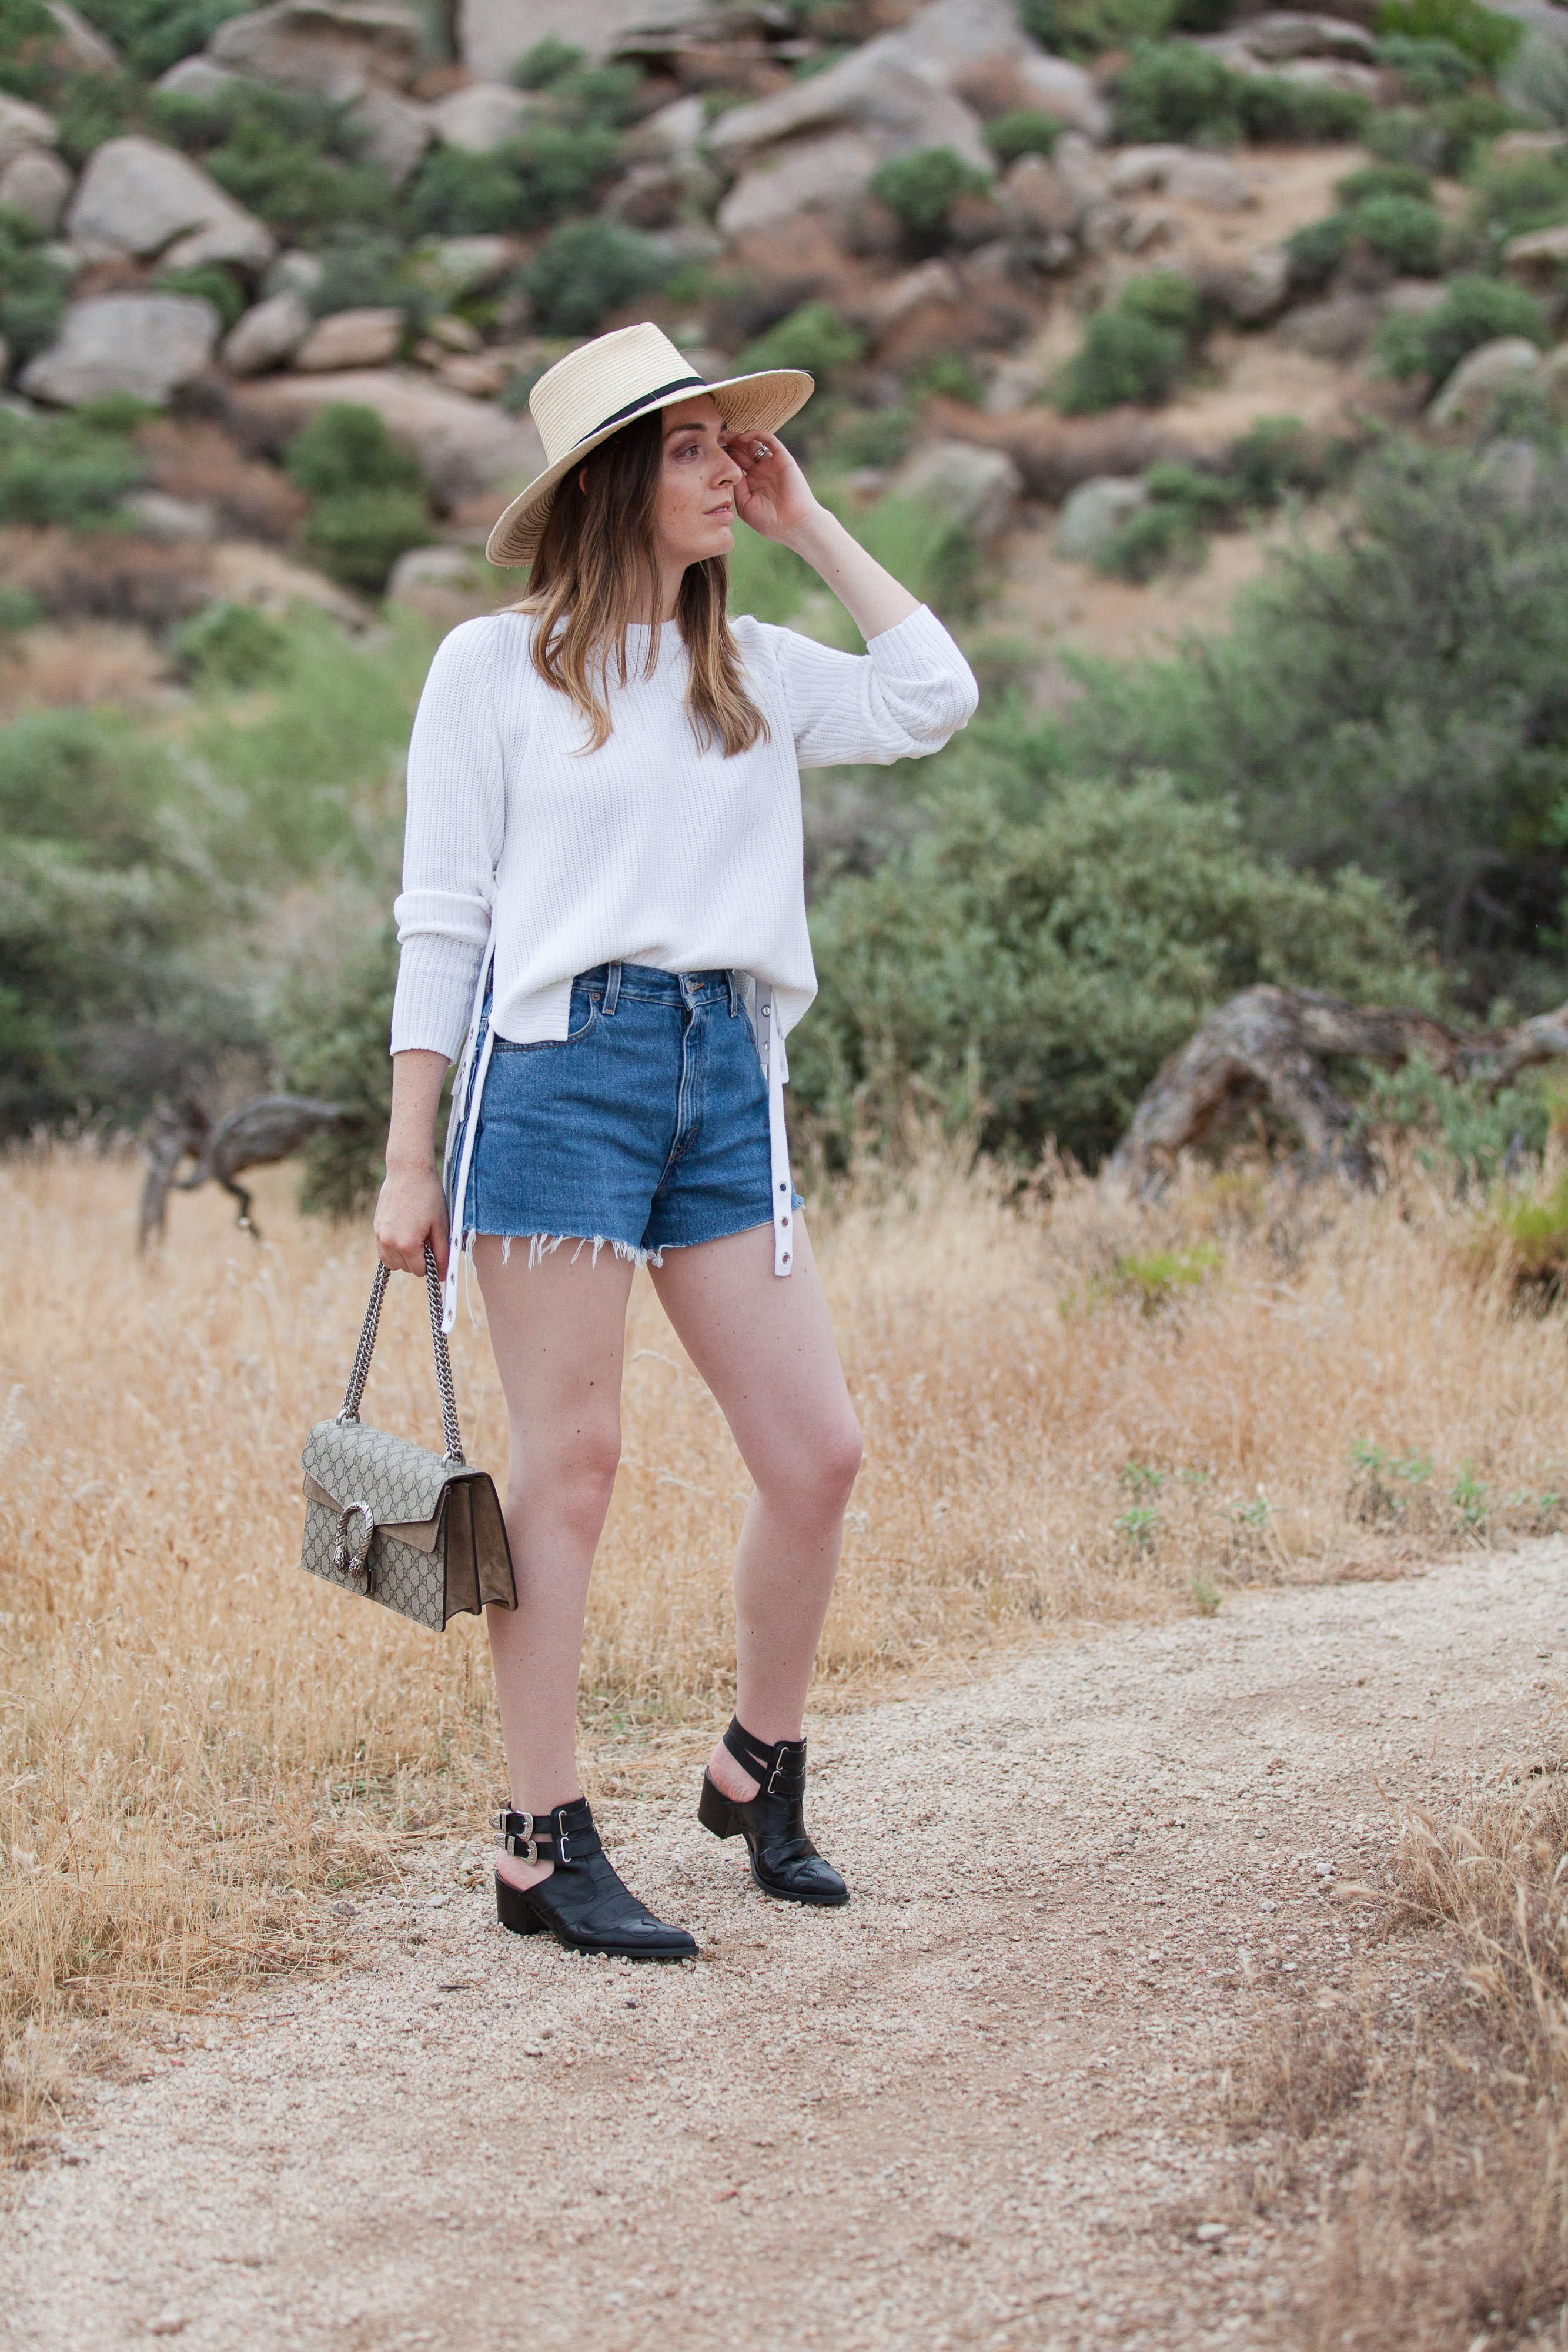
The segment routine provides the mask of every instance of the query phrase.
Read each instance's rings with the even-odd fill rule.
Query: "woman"
[[[427,1241],[445,1272],[449,1325],[459,1255],[470,1238],[509,1417],[508,1523],[518,1606],[487,1613],[512,1806],[501,1814],[496,1899],[503,1925],[586,1950],[672,1959],[695,1952],[690,1934],[657,1920],[627,1891],[602,1852],[577,1778],[574,1711],[589,1577],[616,1472],[625,1317],[634,1265],[645,1263],[677,1335],[722,1409],[755,1485],[737,1552],[737,1712],[705,1774],[698,1815],[719,1837],[744,1836],[758,1885],[786,1901],[841,1905],[848,1889],[805,1834],[803,1706],[862,1446],[787,1161],[783,1039],[816,992],[803,897],[799,765],[889,761],[936,751],[976,707],[974,679],[946,630],[821,508],[775,433],[811,394],[811,378],[786,369],[707,384],[652,324],[599,337],[554,365],[529,397],[551,464],[507,509],[488,541],[492,562],[532,565],[526,601],[451,632],[434,659],[411,740],[391,1128],[375,1234],[384,1265],[419,1273]],[[869,641],[858,659],[725,611],[736,516],[812,563]],[[434,1157],[434,1118],[447,1065],[462,1051],[445,1162],[450,1201]]]

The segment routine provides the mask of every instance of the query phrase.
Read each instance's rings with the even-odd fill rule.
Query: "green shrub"
[[[670,268],[659,247],[650,239],[599,218],[567,223],[555,230],[520,277],[538,313],[539,325],[547,334],[568,336],[591,335],[609,312],[657,288]]]
[[[1372,117],[1362,135],[1365,145],[1377,156],[1390,163],[1414,163],[1429,171],[1458,175],[1468,170],[1477,151],[1514,124],[1517,119],[1511,107],[1490,89],[1478,87],[1459,97],[1439,101],[1422,110],[1396,106]]]
[[[372,596],[381,594],[400,555],[412,549],[428,544],[432,534],[428,505],[422,492],[377,490],[348,492],[316,500],[302,528],[302,540],[332,578],[352,590]]]
[[[49,79],[47,60],[58,39],[57,27],[40,0],[0,0],[0,88],[27,100],[42,94]]]
[[[1491,165],[1478,177],[1471,217],[1474,228],[1496,246],[1530,230],[1552,226],[1568,217],[1568,154],[1534,154]]]
[[[843,877],[816,902],[811,926],[822,992],[791,1053],[792,1092],[833,1158],[843,1159],[868,1135],[894,1138],[910,1089],[992,1150],[1034,1158],[1049,1136],[1092,1165],[1116,1141],[1146,1081],[1215,1004],[1258,980],[1312,985],[1400,1001],[1420,983],[1398,909],[1375,886],[1351,873],[1325,886],[1260,858],[1243,845],[1235,818],[1219,806],[1196,806],[1167,782],[1153,777],[1119,790],[1071,782],[1033,796],[1028,817],[1013,817],[975,786],[941,792],[927,829],[867,877]]]
[[[35,223],[16,211],[0,207],[0,330],[15,361],[30,358],[53,341],[65,309],[70,282],[68,273],[44,250],[44,237]]]
[[[1019,15],[1026,29],[1050,51],[1075,59],[1089,60],[1135,42],[1157,40],[1194,9],[1212,14],[1221,0],[1019,0]],[[1216,30],[1215,24],[1186,23],[1186,30]]]
[[[1126,283],[1119,299],[1120,310],[1176,333],[1190,342],[1200,334],[1204,321],[1202,299],[1192,280],[1176,271],[1158,270],[1136,276]]]
[[[1507,96],[1531,121],[1568,131],[1568,46],[1552,30],[1539,25],[1532,26],[1507,70]]]
[[[1327,487],[1335,470],[1335,453],[1316,446],[1299,418],[1285,415],[1260,418],[1232,446],[1227,460],[1228,475],[1238,483],[1243,506],[1266,509],[1273,507],[1291,490],[1316,493]]]
[[[1377,17],[1377,30],[1385,42],[1395,37],[1425,43],[1443,42],[1470,58],[1486,76],[1494,79],[1513,53],[1522,37],[1522,26],[1511,18],[1482,6],[1478,0],[1384,0]]]
[[[829,388],[837,373],[861,360],[867,344],[863,331],[846,320],[826,302],[815,301],[804,304],[745,347],[736,363],[737,373],[776,368],[800,368],[812,375],[821,390]]]
[[[1172,142],[1229,145],[1246,137],[1257,140],[1330,140],[1356,136],[1369,111],[1368,102],[1358,95],[1322,85],[1297,83],[1277,76],[1239,74],[1192,42],[1176,41],[1138,47],[1113,83],[1113,95],[1117,138],[1129,143]]]
[[[1127,402],[1153,405],[1166,399],[1189,361],[1191,346],[1203,323],[1201,299],[1191,282],[1173,272],[1158,272],[1130,280],[1115,308],[1102,310],[1089,320],[1082,347],[1064,370],[1056,396],[1058,406],[1068,415],[1095,413]]]
[[[1359,168],[1336,182],[1334,192],[1340,205],[1349,211],[1372,199],[1390,195],[1413,197],[1430,204],[1433,193],[1430,174],[1416,164],[1402,163],[1377,163]]]
[[[1291,290],[1299,294],[1320,291],[1330,281],[1348,251],[1351,240],[1352,215],[1346,211],[1329,215],[1295,232],[1286,240]]]
[[[1185,339],[1140,317],[1116,310],[1098,311],[1088,323],[1082,346],[1064,371],[1056,402],[1065,415],[1092,414],[1127,403],[1154,406],[1167,397],[1186,365],[1188,352]]]
[[[1394,36],[1379,42],[1378,63],[1398,74],[1403,94],[1415,103],[1421,104],[1458,96],[1469,88],[1478,77],[1479,69],[1474,60],[1448,39]]]
[[[1207,543],[1202,528],[1204,518],[1180,499],[1161,499],[1132,513],[1110,534],[1094,557],[1095,568],[1107,575],[1142,584],[1165,572],[1197,570],[1207,558]]]
[[[600,126],[545,121],[530,124],[519,137],[486,154],[439,146],[426,159],[410,186],[410,217],[418,234],[441,236],[528,232],[546,227],[590,203],[613,171],[620,151],[615,132]]]
[[[139,129],[146,106],[144,88],[134,77],[122,71],[75,66],[50,76],[47,89],[37,93],[47,100],[57,122],[58,149],[67,162],[78,170],[97,148],[110,138]]]
[[[953,149],[936,145],[888,160],[873,174],[870,192],[894,214],[909,240],[919,248],[933,248],[945,236],[950,208],[960,194],[987,192],[990,184],[986,175],[964,161]]]
[[[246,81],[225,91],[213,106],[225,123],[225,139],[204,156],[204,168],[235,200],[258,215],[281,241],[315,247],[334,228],[358,224],[378,233],[399,217],[402,198],[381,167],[355,160],[355,138],[341,111],[320,100]]]
[[[205,264],[188,269],[158,274],[152,282],[162,290],[208,301],[218,314],[225,334],[236,323],[248,306],[248,291],[235,271],[219,264]]]
[[[557,79],[549,90],[552,105],[565,122],[614,131],[623,127],[637,113],[643,78],[638,69],[632,65],[612,63],[578,68]]]
[[[37,525],[60,524],[76,530],[101,527],[111,519],[122,498],[145,478],[145,464],[123,432],[102,428],[78,415],[30,418],[0,409],[0,521]]]
[[[985,140],[1000,164],[1005,166],[1030,152],[1050,157],[1063,127],[1056,118],[1037,109],[1023,108],[1007,110],[992,118],[984,127]]]
[[[1243,134],[1238,93],[1240,78],[1214,55],[1187,42],[1175,41],[1157,47],[1139,47],[1112,86],[1116,136],[1127,144],[1174,142],[1188,143],[1206,138],[1215,144],[1234,144]]]
[[[1547,467],[1524,510],[1501,508],[1481,456],[1439,454],[1414,440],[1390,439],[1363,462],[1333,545],[1277,550],[1264,581],[1242,593],[1224,635],[1193,642],[1166,661],[1073,663],[1082,691],[1069,710],[1011,731],[980,776],[995,789],[1015,773],[1031,792],[1063,773],[1128,778],[1149,767],[1167,768],[1193,795],[1233,794],[1251,841],[1324,873],[1352,858],[1410,901],[1480,1015],[1505,991],[1532,1009],[1562,1001],[1561,923],[1568,865],[1568,480]],[[984,713],[961,740],[964,761],[977,765],[990,737]]]
[[[526,52],[515,69],[513,78],[519,88],[529,90],[545,89],[585,63],[585,52],[564,43],[552,36],[547,36]]]
[[[962,352],[936,352],[912,369],[907,380],[910,391],[917,395],[934,395],[956,400],[977,406],[984,399],[985,384],[972,360]]]
[[[1368,247],[1393,269],[1401,274],[1424,277],[1440,275],[1445,230],[1442,216],[1433,205],[1406,194],[1376,195],[1357,205],[1351,216],[1352,236]]]
[[[327,404],[289,442],[283,461],[291,479],[311,498],[337,497],[364,491],[413,491],[421,486],[418,464],[392,440],[377,411],[354,403]]]
[[[318,247],[322,275],[308,299],[318,317],[353,308],[428,308],[427,299],[404,271],[402,247],[397,237],[356,225],[333,231]]]
[[[1526,289],[1505,280],[1464,274],[1450,280],[1441,307],[1421,318],[1391,317],[1382,321],[1374,342],[1374,352],[1387,373],[1402,380],[1425,373],[1439,386],[1470,351],[1500,337],[1524,337],[1544,346],[1549,337],[1542,301]]]
[[[248,605],[222,600],[206,606],[175,632],[171,645],[183,676],[202,685],[243,689],[275,679],[287,667],[290,648],[289,634],[279,622]]]
[[[156,1043],[164,1015],[183,989],[177,957],[214,911],[214,897],[199,858],[183,855],[181,829],[162,820],[179,802],[179,781],[165,758],[123,723],[96,711],[30,712],[0,729],[0,1134],[16,1139],[36,1125],[105,1106],[131,1109],[146,1099],[137,1076],[158,1060]]]
[[[390,1120],[392,1064],[388,1049],[398,958],[395,927],[388,921],[356,942],[356,950],[324,979],[315,971],[302,974],[287,988],[275,1013],[274,1035],[287,1086],[294,1091],[335,1101],[347,1115],[305,1148],[300,1199],[303,1208],[341,1218],[361,1213],[372,1202],[385,1175],[384,1153]]]
[[[175,0],[172,6],[167,0],[84,0],[80,13],[110,41],[134,73],[151,80],[186,56],[200,51],[221,24],[247,9],[251,0]]]

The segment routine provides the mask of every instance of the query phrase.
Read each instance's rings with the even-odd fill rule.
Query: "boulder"
[[[1509,437],[1493,442],[1485,451],[1476,469],[1478,478],[1488,488],[1498,506],[1508,513],[1526,513],[1535,499],[1543,469],[1541,451],[1534,441],[1521,437]]]
[[[988,175],[995,169],[977,116],[925,67],[907,59],[900,49],[903,35],[887,35],[868,42],[830,68],[768,98],[725,111],[711,128],[708,143],[716,153],[735,161],[755,159],[781,142],[849,127],[858,130],[876,149],[879,160],[924,148],[946,145]]]
[[[311,311],[298,292],[287,287],[246,312],[225,340],[222,352],[223,365],[231,375],[243,378],[260,374],[287,362],[310,331],[312,324]]]
[[[444,629],[494,610],[500,589],[497,575],[486,565],[479,550],[457,545],[440,545],[410,550],[395,563],[385,591],[386,600],[413,611]]]
[[[1243,324],[1260,324],[1273,317],[1285,304],[1290,291],[1291,257],[1284,245],[1271,245],[1253,249],[1226,288],[1227,305],[1233,319]]]
[[[592,61],[609,58],[622,37],[653,21],[664,27],[712,14],[712,0],[459,0],[458,45],[463,63],[478,79],[503,82],[536,42],[549,37],[583,50]]]
[[[1434,426],[1455,426],[1473,420],[1487,409],[1498,394],[1525,386],[1541,373],[1542,354],[1534,344],[1524,338],[1508,337],[1494,340],[1473,350],[1459,362],[1430,404],[1427,415]]]
[[[361,158],[381,167],[398,186],[411,176],[435,135],[428,110],[380,87],[371,87],[350,110],[347,120],[360,136]]]
[[[417,72],[424,37],[423,18],[415,7],[396,5],[396,0],[274,0],[274,5],[225,20],[210,37],[206,53],[217,65],[281,88],[312,92],[340,105],[353,102],[372,87],[401,90]]]
[[[26,151],[53,148],[58,134],[54,118],[39,108],[0,92],[0,170]]]
[[[1134,514],[1148,504],[1149,491],[1141,478],[1093,477],[1077,485],[1061,507],[1055,541],[1056,553],[1071,560],[1092,562],[1118,529]]]
[[[1544,276],[1551,278],[1568,267],[1568,222],[1513,236],[1502,248],[1503,266],[1509,270],[1526,277]]]
[[[1051,161],[1035,153],[1019,157],[1006,173],[1002,192],[1003,206],[1014,229],[1033,236],[1071,235],[1076,228],[1082,209]]]
[[[717,226],[727,237],[737,238],[779,225],[803,212],[841,209],[864,194],[883,158],[878,147],[858,131],[841,128],[817,138],[799,141],[764,157],[736,182],[717,209]]]
[[[1375,68],[1333,58],[1300,58],[1280,66],[1265,68],[1281,79],[1303,84],[1329,87],[1376,101],[1382,91],[1381,77]]]
[[[446,144],[475,152],[488,152],[515,137],[532,107],[530,97],[520,89],[496,83],[477,82],[452,91],[428,107],[428,114],[437,136]]]
[[[382,366],[395,355],[405,327],[404,314],[398,308],[359,308],[332,313],[317,320],[293,352],[292,364],[296,371],[309,373]]]
[[[163,92],[198,101],[210,100],[232,88],[241,77],[216,65],[206,56],[196,54],[180,59],[159,78],[156,87]]]
[[[445,303],[486,291],[500,284],[520,257],[517,245],[501,235],[476,235],[442,240],[416,250],[410,262],[410,272],[415,281]]]
[[[221,324],[215,308],[206,300],[172,294],[126,292],[87,299],[68,308],[57,341],[31,362],[20,380],[24,394],[54,405],[73,406],[110,393],[125,391],[162,406],[176,390],[203,373],[210,359]]]
[[[1279,11],[1261,16],[1240,26],[1231,37],[1244,45],[1256,59],[1270,65],[1300,58],[1331,58],[1372,66],[1376,58],[1376,38],[1364,27],[1343,17]]]
[[[1107,138],[1112,127],[1111,110],[1086,70],[1056,56],[1036,55],[1020,58],[1014,68],[1019,104],[1036,108],[1097,142]]]
[[[663,106],[627,133],[622,150],[631,160],[695,160],[700,143],[706,139],[707,125],[706,112],[700,95],[695,93]]]
[[[44,4],[74,62],[91,70],[110,71],[118,68],[120,60],[112,45],[79,15],[68,0],[44,0]]]
[[[20,212],[46,232],[52,232],[57,226],[72,187],[71,173],[57,155],[43,147],[26,149],[0,171],[0,205]]]
[[[953,265],[940,258],[934,258],[903,273],[889,283],[877,287],[858,312],[876,335],[883,335],[915,311],[931,304],[956,304],[963,299],[963,290]]]
[[[1552,409],[1560,413],[1568,405],[1568,341],[1557,347],[1544,357],[1542,362],[1539,381],[1540,388]]]
[[[134,492],[121,500],[120,509],[141,535],[169,544],[193,541],[210,541],[217,536],[215,509],[207,500],[181,499],[155,489]]]
[[[266,274],[262,289],[267,297],[287,289],[298,294],[308,304],[313,299],[324,278],[324,266],[317,256],[291,247],[278,255]]]
[[[288,438],[329,401],[363,404],[377,411],[393,438],[414,456],[429,486],[444,500],[454,501],[515,482],[519,485],[543,470],[547,462],[538,432],[529,416],[511,416],[495,404],[470,399],[415,372],[364,369],[330,376],[286,375],[233,389],[230,404],[235,422],[277,443]]]
[[[125,254],[159,260],[165,268],[183,269],[211,262],[233,262],[250,268],[263,268],[275,251],[275,241],[262,224],[244,210],[183,154],[137,134],[110,139],[92,154],[78,183],[65,224],[71,240],[95,258]]]
[[[890,486],[896,494],[965,527],[981,545],[988,545],[1009,525],[1023,488],[1022,475],[1006,452],[956,440],[941,440],[923,445],[894,474]]]
[[[1384,313],[1384,303],[1377,296],[1349,292],[1293,310],[1272,332],[1282,346],[1318,358],[1347,365],[1359,358],[1365,350]]]
[[[1109,183],[1113,194],[1124,195],[1157,191],[1176,200],[1191,203],[1211,211],[1232,212],[1254,206],[1259,202],[1252,182],[1245,173],[1226,156],[1172,144],[1152,144],[1124,148],[1110,165]]]
[[[1107,204],[1111,194],[1108,170],[1103,159],[1088,139],[1078,133],[1069,132],[1057,141],[1051,161],[1074,210],[1075,225],[1081,229],[1091,215]]]

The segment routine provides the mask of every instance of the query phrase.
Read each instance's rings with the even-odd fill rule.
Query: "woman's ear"
[[[580,491],[586,495],[588,484],[588,470],[585,463],[580,469],[578,478]]]

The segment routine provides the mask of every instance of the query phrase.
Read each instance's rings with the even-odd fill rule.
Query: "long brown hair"
[[[538,617],[531,658],[547,685],[568,694],[591,728],[590,750],[601,749],[613,730],[607,692],[612,666],[622,688],[630,679],[626,634],[634,604],[650,598],[656,614],[659,583],[655,514],[663,460],[664,413],[655,410],[613,435],[560,482],[554,496],[531,567],[528,593],[514,609]],[[687,708],[699,740],[722,742],[727,757],[749,748],[768,733],[767,722],[747,690],[742,664],[727,616],[727,560],[716,555],[685,568],[674,616],[689,654]],[[651,676],[658,656],[662,625],[654,617],[643,675]]]

